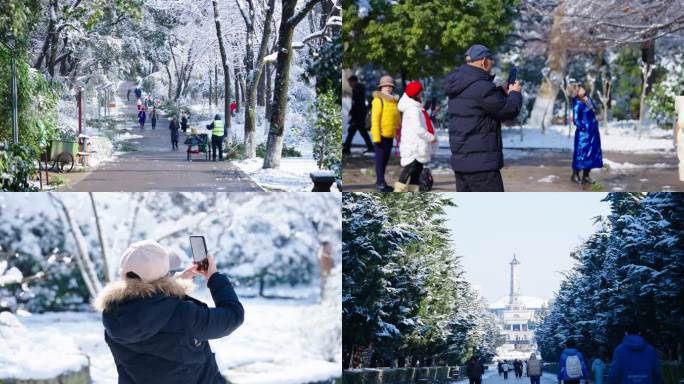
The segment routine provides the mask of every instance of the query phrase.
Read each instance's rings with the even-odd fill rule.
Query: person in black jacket
[[[343,147],[343,153],[349,155],[353,137],[357,131],[360,133],[367,147],[367,152],[374,152],[374,148],[367,129],[366,124],[367,109],[366,104],[366,95],[365,86],[358,81],[358,77],[354,75],[349,77],[348,82],[352,89],[352,102],[349,114],[350,116],[348,132]]]
[[[173,116],[172,120],[170,121],[169,128],[171,136],[172,150],[177,150],[178,148],[179,130],[179,124],[176,116]]]
[[[449,137],[451,152],[451,164],[455,174],[457,191],[503,191],[503,183],[500,172],[503,165],[503,153],[501,133],[501,122],[514,119],[520,111],[522,105],[521,84],[517,81],[506,88],[496,87],[492,81],[494,77],[490,72],[494,64],[493,55],[487,47],[477,44],[469,48],[466,53],[466,63],[449,74],[446,79],[444,88],[448,97]]]
[[[169,272],[172,264],[170,252],[156,242],[146,240],[134,243],[124,252],[121,263],[122,280],[108,284],[96,299],[95,306],[102,311],[102,319],[105,330],[105,340],[112,352],[119,377],[118,384],[162,383],[169,384],[222,384],[226,382],[220,373],[208,340],[221,338],[229,335],[244,322],[244,309],[227,277],[217,271],[214,259],[209,255],[207,270],[199,270],[197,264],[193,264],[177,277],[171,277]],[[191,283],[188,279],[193,275],[199,275],[205,278],[216,307],[212,308],[186,294]]]
[[[469,380],[469,384],[481,384],[482,381],[483,367],[480,361],[473,355],[469,360],[466,367],[466,372]]]

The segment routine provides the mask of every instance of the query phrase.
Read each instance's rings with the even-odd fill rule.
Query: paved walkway
[[[203,156],[197,155],[190,163],[186,159],[186,147],[183,143],[184,137],[181,132],[178,151],[172,151],[167,119],[161,116],[158,120],[156,130],[152,130],[149,118],[146,122],[145,129],[140,130],[137,120],[137,112],[133,94],[130,101],[126,101],[126,91],[132,84],[124,82],[119,90],[119,96],[124,102],[125,112],[118,117],[118,124],[125,125],[121,133],[130,132],[131,135],[142,135],[142,138],[128,140],[127,145],[131,151],[101,165],[85,175],[67,174],[69,185],[61,190],[68,191],[121,191],[132,192],[155,191],[190,191],[213,192],[246,191],[259,191],[263,190],[245,174],[229,162],[214,162],[204,160]]]
[[[521,378],[516,378],[513,371],[510,372],[507,380],[503,380],[503,375],[499,376],[495,366],[490,366],[483,376],[482,384],[530,384],[530,378],[525,376]],[[540,384],[557,384],[556,376],[545,372],[540,379]],[[470,383],[466,377],[465,379],[454,382],[451,384],[463,384]]]
[[[594,187],[577,185],[570,182],[572,153],[568,151],[538,149],[540,150],[505,150],[505,166],[502,171],[506,191],[563,192],[588,191],[641,191],[645,192],[656,191],[684,191],[684,183],[678,180],[678,162],[674,151],[644,154],[604,151],[604,158],[623,165],[617,169],[594,170],[591,175],[597,183]],[[343,156],[343,191],[374,191],[375,175],[372,154],[362,154],[360,148],[353,148],[351,156]],[[450,168],[448,155],[438,155],[429,165],[432,169],[434,180],[434,192],[455,191],[455,182],[453,173]],[[386,181],[391,184],[398,179],[401,169],[398,157],[392,155],[386,174]],[[635,166],[624,165],[628,163]]]

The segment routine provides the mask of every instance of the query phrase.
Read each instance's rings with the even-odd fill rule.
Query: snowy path
[[[490,366],[483,376],[482,384],[529,384],[530,380],[529,377],[516,378],[512,370],[510,373],[508,379],[509,380],[504,380],[503,375],[499,376],[495,366]],[[544,373],[540,380],[540,384],[556,384],[557,382],[555,375],[548,373]],[[465,379],[453,382],[450,384],[468,384],[469,381],[466,377]]]
[[[242,384],[298,384],[321,381],[341,375],[340,364],[323,360],[312,350],[311,341],[305,337],[307,331],[303,325],[309,309],[315,305],[307,302],[250,299],[243,300],[246,316],[244,324],[234,333],[228,337],[210,342],[212,349],[215,353],[220,370],[232,382]],[[94,384],[113,384],[117,382],[117,375],[112,356],[104,340],[104,332],[99,314],[93,313],[70,313],[37,314],[20,320],[29,329],[51,330],[56,333],[71,337],[79,347],[90,359],[90,371]]]
[[[61,190],[68,191],[115,191],[132,192],[155,191],[191,191],[214,192],[247,191],[261,191],[260,187],[243,172],[230,162],[208,162],[198,155],[191,163],[186,160],[186,147],[183,143],[184,137],[182,132],[179,139],[179,151],[171,152],[170,134],[168,128],[168,120],[163,116],[159,116],[156,130],[151,130],[151,123],[148,116],[144,130],[140,130],[137,121],[137,111],[133,94],[130,101],[126,101],[126,90],[134,87],[131,83],[123,82],[119,90],[119,105],[123,105],[124,112],[118,119],[120,133],[129,132],[140,137],[128,141],[134,150],[121,155],[116,158],[101,165],[85,176],[76,174],[69,174],[70,185]]]

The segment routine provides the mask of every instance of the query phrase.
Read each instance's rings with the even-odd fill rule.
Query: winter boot
[[[591,179],[589,175],[590,171],[588,170],[583,171],[582,184],[593,184],[595,183],[593,179]]]
[[[409,192],[409,185],[399,182],[395,182],[394,187],[394,192]]]
[[[579,175],[579,171],[573,171],[573,173],[571,177],[571,181],[576,184],[580,184],[581,182],[580,176]]]
[[[416,184],[409,184],[408,187],[408,192],[419,192],[420,190],[420,186]]]

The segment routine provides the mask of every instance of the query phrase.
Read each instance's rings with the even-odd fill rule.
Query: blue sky
[[[551,298],[562,279],[560,272],[571,269],[573,261],[569,256],[570,252],[594,231],[593,217],[609,214],[609,204],[599,201],[605,197],[606,193],[522,193],[456,193],[448,194],[458,206],[447,210],[456,252],[462,259],[467,279],[481,290],[484,297],[490,302],[508,294],[509,280],[509,264],[515,251],[519,261],[521,295]]]

